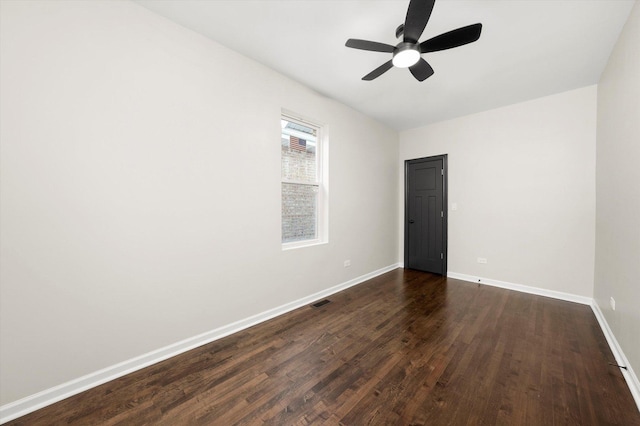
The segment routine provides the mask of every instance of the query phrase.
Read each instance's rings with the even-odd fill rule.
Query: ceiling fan
[[[422,58],[420,54],[448,49],[471,43],[479,39],[483,25],[479,23],[459,28],[442,34],[420,43],[418,41],[424,30],[434,7],[435,0],[410,0],[405,22],[396,28],[396,37],[404,36],[402,41],[395,46],[372,41],[357,39],[349,39],[346,43],[346,47],[370,51],[392,53],[392,59],[382,65],[363,77],[362,80],[370,81],[378,77],[393,67],[408,68],[415,78],[419,81],[423,81],[435,73],[432,67]]]

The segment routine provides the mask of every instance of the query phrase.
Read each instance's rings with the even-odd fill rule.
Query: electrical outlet
[[[483,264],[487,264],[487,259],[485,258],[478,257],[477,259],[477,263]]]
[[[344,263],[344,267],[350,267],[351,265],[351,261],[349,260],[345,260]]]
[[[615,300],[612,296],[610,299],[610,304],[613,311],[615,311],[616,307],[615,306]]]

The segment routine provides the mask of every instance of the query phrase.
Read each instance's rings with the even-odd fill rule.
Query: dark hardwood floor
[[[139,425],[146,424],[173,425],[187,424],[358,425],[380,424],[397,425],[640,425],[640,414],[618,368],[607,364],[615,360],[592,312],[588,306],[455,280],[420,272],[398,269],[328,298],[332,302],[319,308],[305,307],[93,389],[8,423],[14,425],[75,424]]]

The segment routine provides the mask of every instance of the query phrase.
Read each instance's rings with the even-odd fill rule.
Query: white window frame
[[[313,120],[308,119],[290,111],[282,110],[280,119],[294,122],[312,128],[316,130],[316,183],[303,182],[285,179],[281,176],[281,205],[282,203],[282,184],[287,183],[317,186],[318,192],[316,218],[316,238],[291,242],[282,242],[282,230],[281,233],[281,240],[282,250],[287,250],[324,244],[328,243],[328,147],[328,130],[326,125],[320,124]],[[280,229],[282,229],[282,210]],[[279,160],[282,161],[282,155]]]

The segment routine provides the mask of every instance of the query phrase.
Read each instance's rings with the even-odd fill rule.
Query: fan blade
[[[437,36],[430,39],[420,44],[420,49],[421,53],[439,51],[460,46],[474,42],[479,39],[483,25],[479,23],[459,28]]]
[[[370,81],[378,77],[393,67],[392,61],[390,59],[389,61],[385,63],[368,74],[366,76],[362,77],[362,80],[369,81]]]
[[[430,65],[422,58],[414,65],[409,67],[410,71],[413,75],[418,81],[423,81],[429,77],[434,74],[434,71]]]
[[[347,47],[364,50],[371,51],[391,53],[394,51],[395,47],[391,45],[366,40],[354,39],[349,39],[345,44]]]
[[[424,30],[429,19],[434,6],[435,0],[411,0],[408,8],[404,26],[404,33],[403,42],[417,43]]]

